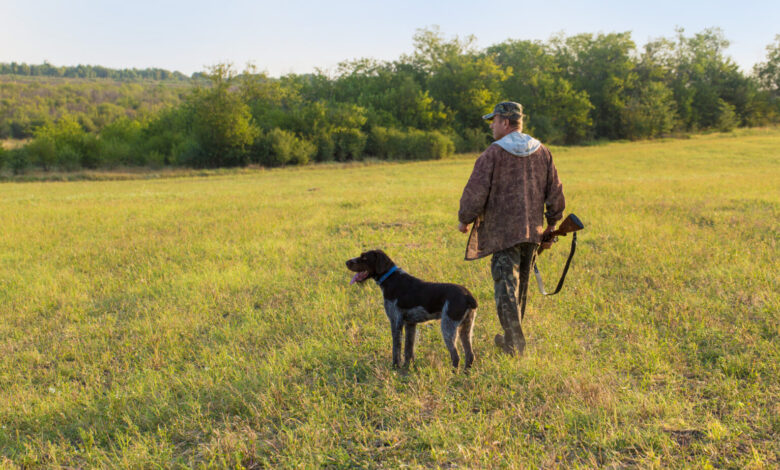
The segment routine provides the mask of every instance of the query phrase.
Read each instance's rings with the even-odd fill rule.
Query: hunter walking
[[[465,260],[473,260],[492,255],[491,266],[497,312],[504,333],[496,335],[495,343],[509,354],[522,354],[526,343],[521,324],[524,316],[530,274],[539,244],[548,249],[552,242],[542,243],[543,236],[553,231],[562,217],[565,203],[562,187],[550,152],[541,142],[522,132],[523,120],[522,105],[514,102],[501,102],[495,106],[494,111],[482,117],[490,122],[494,141],[478,158],[460,199],[459,230],[465,234],[470,224],[474,224],[468,239]]]

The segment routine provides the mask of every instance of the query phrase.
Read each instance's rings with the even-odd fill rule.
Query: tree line
[[[96,78],[120,80],[137,80],[141,79],[154,80],[172,80],[187,81],[196,76],[189,77],[177,71],[170,71],[158,68],[130,69],[112,69],[107,67],[88,65],[66,66],[55,66],[47,62],[40,64],[31,64],[12,62],[10,63],[0,63],[0,75],[34,76],[45,77],[72,78]]]
[[[212,167],[258,164],[272,166],[320,161],[361,159],[365,156],[394,159],[442,158],[454,152],[481,151],[489,142],[490,132],[481,118],[497,102],[510,99],[525,105],[525,131],[550,144],[579,144],[594,140],[639,139],[710,130],[728,131],[736,127],[764,125],[780,121],[780,35],[767,48],[767,60],[745,75],[725,53],[728,43],[719,29],[708,29],[690,36],[678,29],[676,37],[653,40],[639,50],[628,33],[561,35],[547,41],[509,40],[478,50],[474,37],[447,39],[436,29],[424,29],[414,35],[414,51],[393,61],[359,60],[343,62],[336,71],[271,78],[251,67],[238,74],[228,63],[214,66],[167,107],[143,116],[119,115],[91,127],[69,112],[40,123],[30,130],[34,138],[26,147],[0,157],[16,172],[31,166],[47,169],[133,165],[174,165]]]

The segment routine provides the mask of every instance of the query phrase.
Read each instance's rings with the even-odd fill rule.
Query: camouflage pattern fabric
[[[493,112],[482,116],[486,120],[491,120],[497,115],[508,117],[517,117],[519,118],[523,116],[523,109],[521,104],[514,102],[502,102],[497,104],[494,108]]]
[[[460,222],[467,225],[474,223],[466,247],[465,260],[472,260],[484,257],[520,243],[540,243],[546,218],[547,225],[555,225],[562,219],[565,202],[562,185],[549,150],[543,144],[532,154],[522,157],[516,156],[494,142],[476,161],[472,173],[463,191],[458,216]]]
[[[509,353],[517,352],[522,354],[525,347],[525,340],[521,325],[526,306],[527,294],[530,276],[538,245],[534,243],[520,243],[512,247],[495,252],[492,257],[491,264],[491,272],[494,282],[494,292],[498,317],[504,331],[503,342],[503,349]]]

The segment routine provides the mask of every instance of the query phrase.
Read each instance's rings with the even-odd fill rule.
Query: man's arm
[[[484,152],[476,161],[471,175],[464,189],[460,202],[460,209],[458,215],[460,224],[458,229],[465,233],[469,224],[476,220],[479,215],[483,213],[484,209],[490,190],[493,169],[492,160],[487,157],[487,152]]]
[[[547,184],[545,194],[545,205],[546,209],[545,216],[548,226],[546,233],[553,230],[558,221],[562,219],[563,213],[565,206],[565,200],[561,182],[558,176],[556,167],[553,162],[552,156],[548,149],[549,162],[547,176]]]

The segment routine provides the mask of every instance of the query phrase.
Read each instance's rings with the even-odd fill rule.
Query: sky
[[[780,1],[662,0],[638,2],[627,0],[562,1],[558,0],[521,1],[401,0],[392,1],[354,0],[306,1],[298,0],[222,0],[218,1],[142,0],[0,0],[0,62],[50,63],[56,66],[85,64],[119,68],[159,68],[177,70],[188,75],[219,63],[230,62],[240,71],[249,63],[272,76],[307,73],[318,69],[333,73],[341,61],[365,58],[392,60],[413,52],[413,36],[418,29],[438,26],[445,39],[474,35],[480,49],[508,40],[547,40],[557,34],[630,32],[638,48],[659,37],[675,38],[677,28],[683,28],[687,37],[710,27],[719,27],[731,44],[726,53],[747,73],[756,63],[766,61],[766,49],[780,32]]]

